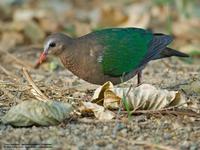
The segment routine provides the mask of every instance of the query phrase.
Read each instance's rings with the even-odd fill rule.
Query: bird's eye
[[[55,47],[56,45],[57,44],[53,42],[49,44],[49,47]]]

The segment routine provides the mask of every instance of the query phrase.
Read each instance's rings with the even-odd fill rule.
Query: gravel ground
[[[80,116],[75,116],[68,120],[57,126],[41,127],[16,128],[9,125],[0,124],[0,141],[2,149],[13,149],[12,147],[22,147],[25,145],[8,145],[11,144],[33,144],[27,146],[37,147],[31,149],[41,149],[42,146],[48,149],[170,149],[195,150],[200,149],[200,118],[184,116],[164,115],[133,115],[129,121],[126,115],[121,114],[115,138],[113,135],[113,129],[116,125],[114,120],[106,122],[99,121],[91,116],[86,117]],[[52,99],[67,101],[71,103],[75,106],[79,106],[81,100],[86,101],[90,99],[93,90],[96,86],[91,85],[75,77],[69,72],[60,67],[56,71],[50,72],[48,70],[47,64],[45,64],[38,70],[30,69],[30,73],[36,83],[45,94]],[[157,87],[173,90],[181,90],[180,85],[188,83],[194,79],[199,79],[200,75],[200,69],[199,62],[190,65],[176,58],[169,58],[171,59],[160,60],[152,62],[146,67],[143,73],[143,83],[148,83],[156,86]],[[10,86],[9,90],[13,95],[17,95],[21,100],[24,100],[31,96],[29,89],[20,85],[14,85],[22,88],[20,88],[13,90]],[[0,91],[1,105],[1,116],[13,105],[16,103]],[[27,84],[22,76],[20,67],[16,65],[5,65],[6,61],[4,60],[3,66],[21,79],[20,81],[23,85]],[[200,95],[193,93],[186,93],[187,98],[196,103],[200,103]],[[0,80],[9,83],[14,83],[13,79],[12,79],[2,71],[0,71],[1,75]],[[132,83],[137,83],[135,78],[120,86],[128,86]],[[36,59],[35,55],[34,57],[30,57],[30,61]],[[69,97],[73,97],[77,99],[69,99]],[[29,54],[27,54],[25,57],[27,58]]]

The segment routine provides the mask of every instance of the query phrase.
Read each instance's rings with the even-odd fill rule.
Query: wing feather
[[[123,74],[128,73],[135,69],[137,69],[141,61],[142,61],[146,54],[148,49],[148,46],[152,39],[153,35],[151,32],[142,29],[134,28],[116,28],[112,29],[108,29],[97,32],[95,34],[99,43],[104,46],[103,53],[102,62],[101,62],[104,74],[112,76],[120,76]]]

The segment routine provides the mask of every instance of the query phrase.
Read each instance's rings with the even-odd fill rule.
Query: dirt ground
[[[200,15],[199,8],[200,4],[198,0],[189,1],[181,0],[177,1],[161,0],[154,0],[150,1],[144,0],[68,0],[64,1],[42,0],[44,1],[30,0],[24,1],[20,0],[4,1],[0,1],[0,145],[1,149],[98,149],[156,149],[169,150],[173,149],[190,150],[196,150],[200,149],[200,119],[199,115],[200,105],[200,91],[195,93],[192,86],[190,91],[182,90],[182,85],[190,87],[190,82],[197,82],[197,90],[200,86],[200,27]],[[187,114],[157,113],[149,113],[133,115],[129,118],[124,111],[120,114],[118,122],[114,119],[110,121],[100,121],[91,114],[82,115],[78,113],[72,115],[62,123],[56,126],[41,127],[37,126],[16,128],[10,125],[4,125],[1,121],[1,119],[9,109],[25,100],[36,99],[31,92],[31,87],[24,76],[22,67],[26,68],[35,83],[42,92],[50,99],[70,103],[77,110],[82,102],[90,101],[94,91],[99,86],[90,84],[76,77],[66,69],[62,65],[59,60],[54,57],[50,56],[45,63],[41,65],[39,69],[34,69],[34,65],[43,49],[42,46],[46,38],[50,33],[57,32],[62,32],[68,34],[73,37],[78,37],[100,28],[105,28],[109,27],[138,27],[148,29],[160,33],[170,34],[175,37],[174,42],[169,46],[193,56],[189,59],[169,58],[150,62],[143,71],[143,83],[147,83],[163,89],[181,91],[186,98],[188,103],[193,104],[198,115],[192,116]],[[132,83],[136,88],[136,77],[131,80],[118,86],[123,87],[129,87]]]
[[[116,137],[112,137],[113,133],[113,129],[116,125],[115,120],[109,121],[99,121],[92,116],[73,116],[58,126],[42,127],[38,127],[16,128],[9,125],[0,124],[0,139],[1,147],[5,149],[11,146],[5,144],[50,144],[48,149],[133,149],[187,149],[194,150],[200,148],[200,118],[177,115],[177,116],[170,114],[166,115],[156,114],[133,115],[129,121],[127,115],[121,114],[119,123],[117,127]],[[46,63],[36,70],[29,67],[30,74],[40,89],[50,98],[56,100],[67,101],[75,106],[79,106],[80,102],[90,100],[93,91],[97,86],[92,85],[81,80],[74,76],[60,65],[56,70],[51,72],[47,70],[48,63]],[[2,117],[9,108],[22,100],[27,100],[31,98],[30,87],[23,77],[21,68],[17,63],[13,63],[14,59],[11,61],[12,65],[6,65],[8,58],[15,56],[26,64],[34,64],[31,62],[35,62],[40,51],[36,48],[18,48],[10,51],[11,56],[7,54],[1,57],[2,65],[8,72],[0,70],[1,74],[0,80],[1,87],[8,87],[3,89],[0,91],[1,105],[1,115]],[[145,68],[143,75],[143,83],[147,83],[155,85],[155,86],[171,90],[177,90],[181,91],[180,85],[188,83],[194,79],[199,79],[200,66],[198,61],[191,65],[184,62],[176,58],[171,58],[152,62]],[[200,99],[200,96],[193,93],[186,93],[187,100],[190,100],[199,103]],[[119,86],[127,87],[131,84],[136,83],[135,78]],[[17,98],[10,99],[11,95],[15,95]],[[50,57],[49,61],[53,61],[55,59]],[[39,148],[40,145],[33,145]],[[18,55],[20,53],[24,55]]]

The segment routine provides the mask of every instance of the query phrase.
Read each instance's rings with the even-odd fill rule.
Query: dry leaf
[[[93,95],[92,100],[93,101],[90,101],[95,103],[100,101],[98,100],[102,100],[103,103],[104,94],[105,90],[109,89],[113,89],[114,85],[113,87],[113,84],[109,81],[103,84],[103,85],[96,89]]]
[[[72,111],[72,107],[70,104],[56,101],[50,101],[46,102],[35,100],[27,100],[29,101],[24,101],[21,103],[13,107],[9,110],[5,116],[3,116],[2,121],[5,124],[10,124],[14,126],[23,126],[40,125],[44,126],[51,125],[56,125],[62,122],[65,118],[69,117],[70,112]]]
[[[127,96],[127,101],[129,105],[129,108],[133,110],[158,110],[164,108],[178,105],[185,104],[186,102],[183,96],[181,96],[180,92],[176,91],[170,91],[163,89],[158,89],[155,87],[149,84],[143,84],[133,89],[132,88]],[[114,90],[116,94],[117,95],[121,97],[123,96],[123,92],[127,93],[128,89],[127,87],[126,89],[120,88],[115,88]]]
[[[85,108],[85,110],[89,111],[87,110],[89,110],[94,113],[95,117],[99,119],[100,120],[110,120],[114,118],[115,116],[116,115],[112,112],[108,110],[107,110],[102,106],[98,105],[94,103],[88,102],[83,102],[83,104]]]
[[[133,88],[129,90],[129,88],[114,88],[112,83],[111,82],[107,82],[102,86],[101,86],[95,91],[92,102],[98,103],[97,102],[101,101],[101,105],[102,105],[106,108],[112,109],[116,109],[119,108],[120,101],[123,96],[124,92],[125,94],[129,91],[128,95],[127,95],[126,99],[130,110],[156,110],[161,109],[167,107],[175,106],[179,105],[184,104],[186,103],[185,98],[177,91],[170,91],[161,89],[157,89],[157,88],[149,84],[143,84],[138,87],[137,86],[134,90]]]
[[[115,94],[112,90],[106,90],[104,93],[104,98],[103,105],[105,108],[112,109],[118,109],[120,104],[121,98]]]

